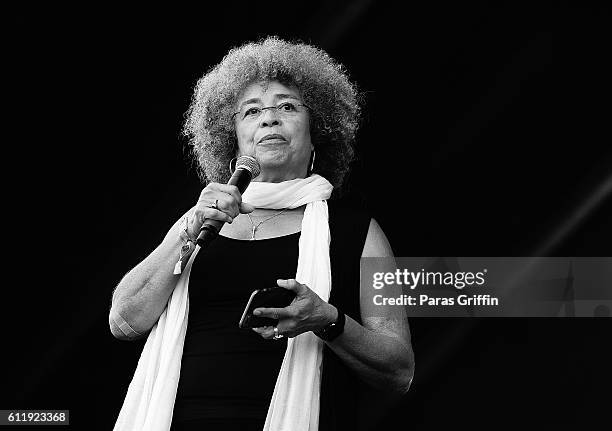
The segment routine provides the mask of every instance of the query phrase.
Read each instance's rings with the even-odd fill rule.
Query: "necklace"
[[[258,228],[265,222],[271,219],[280,215],[289,209],[290,208],[286,208],[281,211],[267,218],[256,224],[253,221],[250,214],[247,214],[248,217],[252,226],[251,236],[250,240],[255,240],[255,235]]]

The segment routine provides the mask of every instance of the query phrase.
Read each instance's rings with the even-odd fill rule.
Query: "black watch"
[[[337,308],[338,314],[336,321],[329,324],[313,333],[318,337],[325,341],[331,341],[333,340],[343,333],[345,324],[345,316],[343,312]]]

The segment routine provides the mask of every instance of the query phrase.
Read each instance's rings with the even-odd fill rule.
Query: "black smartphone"
[[[253,315],[253,310],[260,307],[271,308],[283,308],[291,304],[296,295],[295,292],[279,287],[273,287],[271,288],[259,289],[252,292],[239,323],[239,328],[251,328],[267,326],[275,326],[279,320],[266,317],[262,317]]]

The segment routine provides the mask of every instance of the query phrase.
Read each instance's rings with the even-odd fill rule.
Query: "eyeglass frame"
[[[285,103],[292,103],[290,102],[282,102],[275,106],[274,105],[265,107],[259,108],[261,111],[260,115],[256,118],[258,118],[262,115],[264,110],[275,109],[277,114],[278,114],[278,107]],[[303,103],[295,103],[295,106],[302,106],[308,109],[308,111],[312,109],[307,105]],[[238,111],[233,113],[232,112],[231,119],[234,119],[235,116],[241,112],[242,111]],[[243,117],[240,121],[241,121],[245,120],[244,119]]]

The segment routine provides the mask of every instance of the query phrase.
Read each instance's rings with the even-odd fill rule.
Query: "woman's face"
[[[307,108],[302,105],[302,101],[297,87],[288,87],[276,81],[254,83],[247,86],[238,98],[235,108],[235,121],[238,144],[238,155],[253,155],[260,163],[261,173],[255,181],[277,182],[306,177],[312,146],[309,127],[309,113]]]

